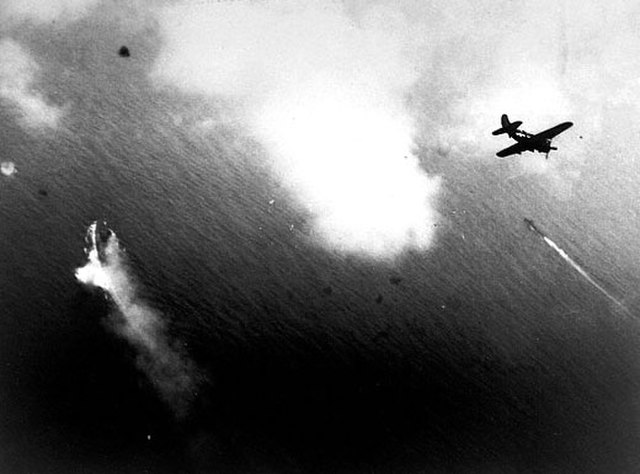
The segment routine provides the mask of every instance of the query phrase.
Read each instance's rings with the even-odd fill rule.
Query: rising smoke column
[[[98,242],[96,221],[89,226],[86,237],[88,262],[82,267],[77,269],[75,274],[78,281],[88,286],[102,289],[114,306],[114,311],[110,318],[114,330],[128,341],[136,350],[138,355],[137,364],[158,391],[161,397],[174,411],[177,417],[183,417],[187,412],[196,389],[196,373],[193,365],[168,339],[161,316],[138,296],[135,281],[127,266],[124,252],[114,232],[109,229],[109,239],[104,243]]]

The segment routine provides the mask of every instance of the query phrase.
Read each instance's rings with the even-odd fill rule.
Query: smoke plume
[[[127,266],[125,255],[114,232],[110,230],[107,242],[98,241],[101,237],[97,235],[97,223],[93,222],[87,232],[87,252],[88,262],[84,266],[76,270],[76,278],[83,284],[102,289],[114,305],[114,311],[110,318],[114,330],[128,341],[138,352],[137,364],[158,391],[161,397],[174,411],[179,418],[186,415],[191,400],[194,396],[196,388],[194,365],[171,342],[167,335],[161,316],[157,312],[138,296],[135,280]]]

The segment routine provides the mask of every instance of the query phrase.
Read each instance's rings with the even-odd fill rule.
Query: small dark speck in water
[[[394,285],[398,285],[403,280],[401,277],[397,276],[393,276],[389,278],[389,282]]]
[[[389,333],[386,331],[380,331],[373,337],[374,342],[378,342],[379,341],[382,339],[388,339],[389,337]]]

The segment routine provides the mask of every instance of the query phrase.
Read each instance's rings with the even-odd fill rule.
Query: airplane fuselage
[[[551,139],[547,139],[543,138],[536,139],[535,137],[536,136],[524,131],[518,130],[509,136],[518,142],[527,142],[528,145],[527,150],[522,151],[538,151],[544,153],[548,153],[552,150],[554,150],[557,148],[551,146]]]

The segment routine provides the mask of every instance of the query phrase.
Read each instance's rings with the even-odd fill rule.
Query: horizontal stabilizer
[[[498,129],[492,132],[493,135],[499,135],[505,133],[509,134],[510,136],[518,130],[518,128],[522,123],[522,121],[515,121],[517,122],[509,123]]]

